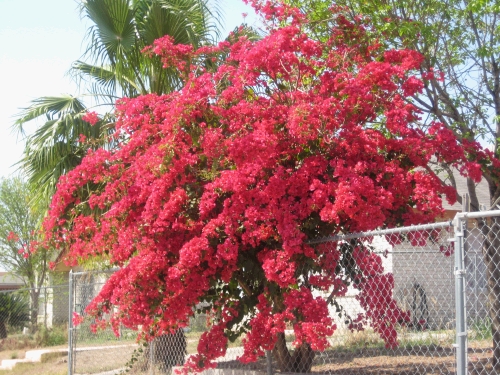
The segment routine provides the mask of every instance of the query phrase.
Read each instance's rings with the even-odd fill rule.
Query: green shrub
[[[41,327],[35,335],[35,339],[38,346],[46,347],[47,346],[54,346],[63,345],[68,342],[68,332],[66,326],[56,326],[49,328]]]
[[[486,318],[475,320],[467,325],[469,325],[468,330],[470,331],[469,335],[469,339],[474,340],[488,340],[492,339],[491,320],[489,317],[484,317]]]
[[[0,341],[0,351],[13,350],[19,350],[35,348],[38,346],[33,336],[23,335],[13,335],[9,337],[1,340]]]

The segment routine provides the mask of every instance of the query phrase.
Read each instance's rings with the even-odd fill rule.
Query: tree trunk
[[[500,374],[500,218],[494,216],[489,224],[484,220],[479,220],[479,226],[484,237],[483,252],[484,259],[487,269],[488,296],[489,306],[489,313],[491,320],[491,328],[493,343],[493,369]]]
[[[6,325],[4,320],[0,320],[0,339],[4,339],[7,338],[7,332]]]
[[[313,361],[315,356],[315,352],[311,348],[309,344],[305,343],[301,345],[293,351],[292,355],[286,345],[285,333],[279,333],[277,341],[273,350],[273,354],[276,361],[281,372],[302,373],[309,373],[311,370]]]
[[[175,366],[182,366],[185,362],[185,358],[187,354],[187,341],[183,329],[179,329],[175,334],[166,334],[158,336],[149,344],[144,353],[144,360],[151,365],[159,366],[163,371],[167,371]]]
[[[30,293],[30,305],[31,303],[30,313],[31,333],[33,334],[37,331],[38,325],[38,317],[39,299],[40,289],[31,288]]]

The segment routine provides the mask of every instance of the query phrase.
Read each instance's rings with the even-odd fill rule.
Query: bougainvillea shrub
[[[175,45],[169,36],[158,40],[143,53],[161,55],[166,66],[179,68],[185,80],[183,89],[168,95],[146,95],[117,102],[117,148],[89,151],[81,165],[60,180],[45,226],[49,241],[67,254],[66,261],[73,265],[92,257],[119,268],[87,310],[97,318],[108,315],[112,326],[140,327],[143,337],[149,338],[186,327],[196,305],[202,301],[211,315],[210,330],[201,337],[197,354],[189,359],[187,366],[194,370],[215,366],[214,359],[224,354],[229,340],[245,333],[243,361],[251,361],[274,347],[283,365],[291,357],[283,343],[285,327],[294,327],[296,354],[325,349],[336,327],[328,313],[328,300],[313,294],[314,289],[339,298],[354,281],[368,319],[390,348],[397,345],[396,324],[408,318],[392,298],[393,276],[384,274],[379,257],[359,243],[347,248],[308,245],[308,240],[327,235],[430,221],[441,213],[443,196],[454,199],[454,191],[444,187],[426,166],[432,157],[458,162],[465,158],[452,133],[436,122],[425,133],[414,124],[419,114],[406,99],[422,88],[422,82],[414,76],[423,58],[412,50],[384,50],[367,36],[367,25],[348,22],[336,9],[332,9],[330,38],[323,44],[304,32],[309,20],[294,9],[270,2],[253,2],[267,20],[269,34],[255,42],[242,37],[194,51],[190,46]],[[464,166],[473,171],[477,166],[470,163]]]

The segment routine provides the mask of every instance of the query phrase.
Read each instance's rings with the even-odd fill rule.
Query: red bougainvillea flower
[[[307,240],[342,232],[365,231],[379,227],[428,222],[443,211],[441,197],[449,193],[425,167],[432,156],[455,163],[465,160],[464,152],[444,127],[434,123],[427,135],[414,125],[419,112],[405,99],[423,88],[412,72],[420,67],[423,56],[412,50],[384,50],[366,36],[363,25],[351,23],[339,14],[331,14],[331,35],[326,43],[306,35],[307,18],[296,10],[271,2],[254,2],[268,20],[279,18],[281,27],[272,29],[259,42],[235,37],[221,45],[194,50],[189,46],[175,45],[169,36],[156,41],[146,52],[159,55],[167,67],[180,69],[186,80],[180,91],[160,96],[153,94],[118,101],[116,130],[123,141],[113,150],[90,150],[81,165],[60,179],[45,226],[48,241],[65,252],[69,265],[93,256],[119,268],[86,311],[98,318],[109,314],[112,326],[141,327],[143,336],[149,337],[187,326],[195,306],[201,302],[213,317],[210,330],[201,338],[197,355],[188,359],[191,370],[213,367],[215,358],[224,354],[229,336],[245,333],[243,361],[252,361],[274,346],[289,325],[295,330],[295,346],[308,345],[315,350],[323,350],[336,327],[321,292],[332,291],[332,297],[344,296],[350,283],[355,280],[366,318],[391,348],[397,344],[396,323],[409,319],[392,298],[393,276],[385,274],[380,258],[363,245],[309,245]],[[83,116],[88,122],[98,121],[95,112]],[[349,256],[354,262],[349,270],[341,258]],[[81,193],[92,186],[90,196]],[[390,235],[392,243],[402,240]],[[218,67],[211,69],[207,58]],[[466,165],[473,172],[477,166]]]
[[[82,116],[82,120],[83,120],[91,124],[91,125],[95,125],[99,120],[99,118],[96,112],[92,111],[93,112],[88,112]]]

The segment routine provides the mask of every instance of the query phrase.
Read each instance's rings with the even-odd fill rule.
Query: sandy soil
[[[382,349],[358,349],[350,351],[337,351],[333,350],[316,355],[312,370],[312,374],[353,375],[433,375],[449,375],[456,374],[455,363],[455,354],[453,349],[435,346],[429,347],[421,346],[411,350],[399,349],[394,351]],[[491,351],[490,342],[482,344],[477,344],[475,348],[469,350],[468,356],[469,364],[469,375],[497,375],[491,368]],[[260,361],[255,364],[243,365],[236,361],[221,363],[220,367],[256,370],[265,375],[265,361]]]
[[[416,351],[391,351],[371,349],[358,351],[351,353],[343,353],[339,355],[335,353],[328,357],[316,359],[312,372],[317,374],[324,373],[339,375],[375,374],[380,375],[401,375],[405,374],[412,375],[420,374],[424,375],[434,375],[455,374],[455,354],[452,349],[436,347],[432,348],[421,347]],[[468,354],[469,364],[469,375],[493,375],[489,361],[492,352],[489,347],[470,349]]]
[[[456,374],[455,365],[455,351],[450,347],[434,346],[420,346],[409,349],[388,350],[381,348],[360,348],[352,350],[332,350],[316,355],[312,370],[312,374],[353,375],[449,375]],[[93,374],[123,367],[132,354],[133,348],[129,347],[106,349],[78,353],[76,358],[77,366],[77,373]],[[469,349],[468,355],[469,365],[469,375],[496,375],[491,368],[491,341],[481,343],[475,342],[474,347]],[[264,375],[266,371],[266,360],[262,359],[258,362],[245,365],[237,361],[220,362],[218,367],[242,370],[255,370]],[[144,365],[142,369],[136,368],[133,374],[149,374]],[[279,373],[279,369],[275,369],[275,373]]]

